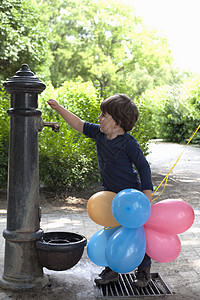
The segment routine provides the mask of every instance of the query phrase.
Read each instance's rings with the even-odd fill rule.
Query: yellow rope
[[[108,230],[119,227],[120,226],[122,225],[116,225],[118,226],[110,227],[104,227],[104,230]]]
[[[164,181],[165,183],[162,191],[155,199],[151,200],[154,201],[160,197],[164,190],[167,184],[168,178],[170,173],[174,168],[178,162],[183,153],[185,149],[184,149],[181,154],[180,154],[178,158],[174,164],[165,177],[156,189],[152,194],[152,196],[155,194],[163,183]],[[186,147],[187,147],[199,129],[200,128],[200,124],[195,131],[189,139],[186,145]]]

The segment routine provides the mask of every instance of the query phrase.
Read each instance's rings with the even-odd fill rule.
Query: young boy
[[[99,123],[100,125],[88,123],[84,121],[58,104],[57,100],[51,99],[46,102],[51,106],[51,108],[57,111],[61,116],[71,127],[80,132],[93,139],[96,143],[98,163],[103,189],[107,191],[111,191],[117,193],[124,189],[129,188],[137,189],[143,192],[151,203],[152,184],[151,173],[149,165],[135,138],[126,132],[132,129],[137,121],[139,114],[138,109],[134,102],[125,94],[117,94],[104,100],[101,104],[101,113],[98,118]],[[147,286],[150,281],[150,275],[151,259],[146,254],[136,273],[136,278],[133,283],[134,286],[141,287]],[[106,283],[117,281],[119,277],[118,273],[114,272],[107,266],[95,280],[96,284],[108,284]],[[134,165],[137,170],[134,169]]]

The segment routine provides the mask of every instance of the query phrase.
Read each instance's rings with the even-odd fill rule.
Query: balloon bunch
[[[194,221],[194,212],[191,206],[182,200],[171,199],[161,201],[151,206],[147,197],[140,191],[133,189],[125,189],[117,194],[107,191],[98,192],[89,198],[87,208],[88,214],[93,221],[100,225],[104,226],[104,228],[95,233],[91,238],[88,244],[87,249],[88,256],[92,262],[100,266],[108,266],[117,273],[125,273],[130,272],[137,268],[142,261],[146,252],[152,259],[161,262],[169,262],[177,258],[181,250],[181,244],[177,234],[181,233],[189,229],[192,225]]]
[[[153,259],[159,262],[163,262],[163,263],[172,261],[177,258],[181,250],[181,243],[179,238],[177,234],[183,233],[191,227],[194,221],[194,212],[191,206],[187,203],[181,200],[173,199],[167,199],[169,200],[164,200],[152,205],[151,209],[151,213],[150,217],[143,227],[145,227],[146,241],[146,253]]]
[[[117,273],[126,273],[134,270],[142,261],[144,257],[146,249],[146,243],[144,225],[149,218],[151,211],[150,203],[147,197],[140,191],[133,189],[125,189],[117,194],[106,191],[97,193],[90,197],[87,206],[87,210],[90,217],[93,221],[108,228],[101,229],[93,235],[88,244],[87,249],[88,256],[92,262],[100,266],[108,266]]]

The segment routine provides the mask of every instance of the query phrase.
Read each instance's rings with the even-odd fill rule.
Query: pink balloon
[[[146,253],[154,260],[158,262],[165,263],[170,262],[176,259],[180,253],[181,249],[181,243],[179,237],[176,235],[169,234],[158,232],[148,228],[145,228],[146,242]]]
[[[194,221],[194,212],[191,206],[187,203],[182,200],[172,199],[166,199],[155,204],[151,206],[151,214],[148,220],[145,224],[145,228],[153,229],[160,232],[172,234],[178,234],[183,232],[189,229],[192,225]]]

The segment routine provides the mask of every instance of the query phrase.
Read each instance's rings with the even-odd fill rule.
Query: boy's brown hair
[[[139,116],[139,112],[137,107],[135,103],[133,102],[131,98],[124,94],[116,94],[104,100],[101,104],[100,108],[103,113],[107,113],[112,116],[112,117],[115,121],[117,125],[119,125],[126,131],[130,131],[134,126],[137,121]]]

